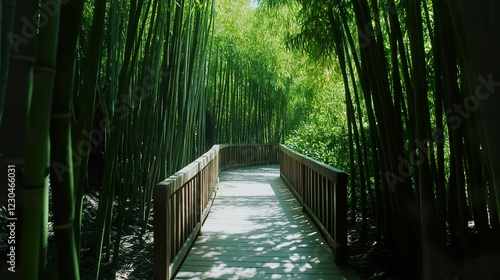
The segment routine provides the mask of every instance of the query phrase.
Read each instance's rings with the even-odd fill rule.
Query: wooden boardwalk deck
[[[280,178],[278,166],[257,166],[259,167],[240,168],[222,172],[220,176],[220,188],[212,209],[202,230],[204,234],[198,238],[175,279],[344,279],[361,279],[350,269],[337,267],[333,259],[332,253],[310,220],[302,213],[301,208]]]

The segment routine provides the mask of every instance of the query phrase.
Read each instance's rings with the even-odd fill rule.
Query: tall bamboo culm
[[[2,79],[1,128],[2,142],[0,148],[3,160],[15,174],[16,200],[15,216],[19,224],[15,242],[18,257],[16,270],[18,279],[52,279],[56,278],[79,279],[79,267],[76,257],[73,227],[74,198],[72,194],[70,121],[76,58],[76,52],[83,2],[73,1],[64,5],[61,9],[58,1],[42,1],[38,2],[22,2],[6,1],[2,2],[2,19],[6,19],[2,27]],[[55,234],[56,253],[52,256],[51,271],[48,271],[48,265],[49,187],[49,168],[54,219],[53,227]],[[59,40],[59,36],[64,36],[65,40]]]

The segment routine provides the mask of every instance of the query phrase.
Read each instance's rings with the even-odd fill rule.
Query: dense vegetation
[[[152,0],[24,1],[4,0],[1,5],[0,96],[1,170],[15,164],[18,229],[18,262],[21,279],[80,279],[84,257],[93,262],[89,279],[105,278],[102,266],[118,271],[124,232],[131,227],[139,227],[141,236],[150,232],[151,200],[153,186],[206,151],[213,143],[286,143],[289,147],[349,172],[352,238],[371,245],[353,264],[387,257],[392,272],[407,279],[496,278],[500,260],[500,177],[498,95],[500,34],[498,30],[500,5],[491,0],[482,3],[430,0],[328,0],[232,0]],[[83,222],[83,209],[90,207],[85,195],[98,193],[98,205],[92,218]],[[2,171],[2,207],[7,204],[6,173]],[[2,230],[6,229],[7,208],[1,208]],[[81,233],[92,232],[91,240],[83,240]]]
[[[466,1],[362,1],[270,1],[261,1],[272,8],[284,5],[302,5],[298,17],[300,31],[288,35],[289,44],[316,57],[333,59],[340,70],[345,93],[349,150],[352,216],[359,197],[359,207],[361,214],[360,238],[376,240],[375,254],[387,248],[393,253],[400,275],[426,279],[462,277],[466,279],[494,278],[498,275],[499,245],[496,238],[499,233],[499,199],[498,178],[499,166],[497,142],[500,136],[497,128],[498,98],[496,91],[499,69],[495,61],[500,40],[498,32],[493,30],[498,21],[493,15],[499,12],[497,3],[488,0],[479,4]],[[368,236],[368,209],[377,222],[375,235]]]
[[[112,268],[117,266],[122,232],[129,224],[140,225],[146,232],[151,210],[151,198],[153,186],[191,161],[208,148],[205,138],[205,115],[206,111],[205,82],[209,41],[213,23],[214,1],[187,1],[129,0],[89,1],[62,1],[49,1],[2,2],[2,77],[9,77],[2,80],[2,145],[3,163],[16,164],[17,176],[16,195],[18,199],[19,231],[18,261],[21,279],[51,278],[76,279],[80,277],[81,252],[90,248],[81,248],[81,244],[90,242],[81,239],[82,226],[94,226],[89,258],[94,262],[90,279],[98,279],[101,263],[107,263],[111,256]],[[90,180],[94,184],[90,187],[99,190],[98,208],[93,221],[82,224],[83,199]],[[49,206],[52,214],[50,231],[55,231],[55,255],[47,257]],[[48,170],[50,170],[50,203],[49,194]],[[95,170],[99,171],[89,175],[89,166]],[[94,159],[89,165],[89,154]]]

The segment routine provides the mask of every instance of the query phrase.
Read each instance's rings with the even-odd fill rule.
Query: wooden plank
[[[302,211],[302,207],[283,183],[277,166],[259,166],[261,167],[241,168],[220,173],[220,187],[210,213],[202,229],[203,235],[198,238],[178,273],[175,279],[360,279],[351,269],[337,266],[333,260],[333,253],[315,226]]]
[[[315,268],[308,264],[282,263],[271,262],[267,263],[259,263],[231,262],[233,263],[219,261],[214,263],[213,262],[207,263],[204,265],[197,263],[190,265],[186,265],[186,269],[190,272],[198,272],[203,271],[206,276],[223,274],[229,274],[242,271],[253,271],[264,274],[271,274],[275,273],[280,274],[294,274],[311,275],[334,276],[345,276],[343,272],[334,268]],[[184,272],[177,274],[181,276],[188,273]],[[240,277],[245,275],[239,275]]]
[[[350,278],[342,275],[312,275],[301,273],[279,273],[273,272],[257,271],[250,269],[241,269],[235,270],[228,269],[220,271],[213,273],[208,275],[201,272],[182,272],[176,279],[204,280],[219,279],[217,280],[226,279],[230,280],[245,279],[256,279],[261,280],[274,279],[307,280],[345,280]]]

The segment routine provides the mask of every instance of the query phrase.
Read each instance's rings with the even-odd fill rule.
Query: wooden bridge
[[[348,257],[347,242],[347,198],[346,191],[347,175],[341,171],[302,155],[282,145],[278,146],[267,144],[250,144],[246,145],[216,145],[209,151],[186,167],[156,186],[154,190],[154,244],[155,248],[154,269],[154,279],[358,279],[357,275],[345,266]]]

